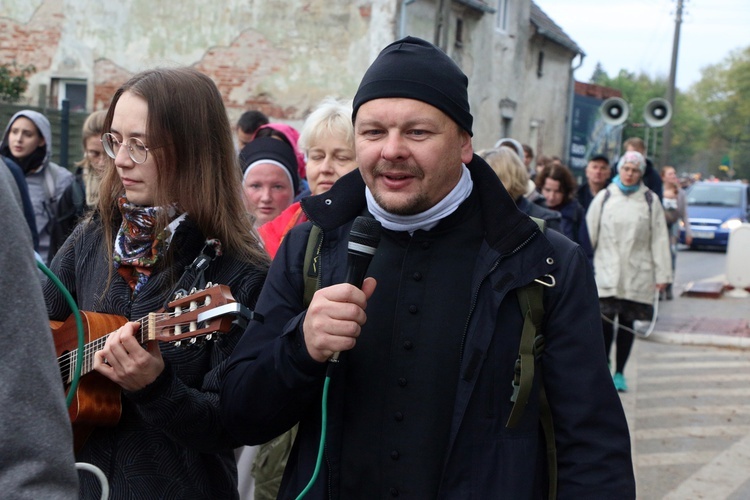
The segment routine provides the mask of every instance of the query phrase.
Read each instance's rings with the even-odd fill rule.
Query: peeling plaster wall
[[[26,103],[37,105],[40,87],[50,93],[53,78],[70,78],[88,81],[88,110],[106,108],[114,91],[135,72],[158,66],[192,65],[212,77],[217,84],[233,121],[246,109],[259,109],[274,119],[298,126],[324,96],[352,98],[364,72],[380,50],[403,32],[433,41],[438,0],[416,0],[407,6],[402,17],[401,0],[240,0],[168,2],[164,0],[125,0],[115,3],[104,3],[99,0],[0,0],[0,63],[16,61],[20,65],[33,64],[38,70],[31,78]],[[501,135],[501,101],[515,103],[511,135],[523,142],[537,141],[531,146],[545,154],[563,155],[567,104],[569,58],[562,49],[546,47],[545,76],[541,79],[536,78],[536,56],[540,40],[534,41],[530,21],[530,0],[512,1],[510,30],[502,34],[495,29],[495,15],[481,12],[453,1],[447,51],[469,76],[469,97],[474,120],[474,149],[490,148]],[[454,44],[457,18],[463,21],[463,45]],[[541,124],[538,137],[531,133],[531,122]]]
[[[298,122],[326,95],[351,98],[364,71],[382,47],[394,39],[396,0],[319,0],[297,1],[267,0],[225,0],[219,3],[188,0],[177,2],[134,0],[113,3],[85,0],[0,0],[0,62],[16,61],[20,65],[34,64],[38,71],[31,78],[27,101],[35,104],[39,85],[49,85],[52,78],[81,78],[90,81],[89,108],[105,108],[113,90],[131,75],[141,70],[158,66],[192,65],[210,75],[217,83],[233,118],[253,106],[278,119]]]

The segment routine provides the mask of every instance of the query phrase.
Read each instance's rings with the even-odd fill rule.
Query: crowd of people
[[[614,170],[604,154],[590,157],[581,186],[558,157],[535,156],[532,148],[508,137],[475,154],[466,76],[450,58],[429,42],[408,36],[385,47],[366,72],[352,101],[327,97],[310,112],[300,131],[252,109],[231,126],[220,93],[210,78],[191,68],[153,69],[136,74],[117,90],[108,109],[90,114],[83,127],[84,156],[74,174],[52,162],[50,121],[35,111],[19,111],[8,123],[0,148],[14,194],[16,219],[25,221],[20,242],[36,252],[84,311],[123,318],[114,331],[88,332],[93,348],[89,375],[119,393],[119,417],[112,423],[73,421],[73,436],[60,434],[63,444],[75,447],[75,459],[101,469],[112,498],[296,498],[304,490],[310,498],[404,497],[417,498],[581,496],[635,498],[629,434],[617,391],[627,391],[624,369],[633,343],[634,322],[653,320],[654,300],[671,299],[677,228],[687,221],[685,196],[672,166],[657,172],[637,139],[628,140]],[[224,285],[243,313],[212,340],[183,346],[154,339],[155,312],[183,314],[169,303],[214,284]],[[363,284],[349,281],[349,234],[360,216],[374,219],[382,229]],[[28,300],[47,306],[49,320],[64,321],[72,313],[58,284],[47,278]],[[97,475],[79,474],[78,496],[98,499],[102,486]],[[531,327],[544,339],[524,352],[524,336]],[[61,496],[70,495],[72,480],[59,469]],[[535,308],[544,314],[530,327],[527,313]]]

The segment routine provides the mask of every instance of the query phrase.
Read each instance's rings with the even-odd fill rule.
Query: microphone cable
[[[603,320],[621,329],[629,332],[640,338],[648,338],[653,331],[657,320],[660,290],[656,289],[653,305],[653,313],[648,327],[645,332],[635,327],[635,322],[642,322],[639,320],[635,320],[633,329],[626,327],[619,324],[619,319],[617,325],[614,320],[609,318],[602,313],[601,316]],[[617,317],[619,318],[619,312]]]
[[[72,381],[66,399],[67,408],[71,407],[80,379],[81,375],[85,344],[85,334],[82,319],[78,306],[70,293],[59,279],[42,261],[40,255],[35,253],[37,266],[55,285],[62,294],[72,311],[75,318],[78,340],[77,357],[74,369]]]
[[[321,433],[317,458],[315,467],[311,478],[305,487],[295,499],[300,500],[306,496],[313,486],[320,472],[321,467],[324,454],[327,424],[327,404],[329,388],[333,368],[337,363],[329,362],[324,383],[321,401]]]
[[[43,262],[39,254],[35,252],[35,258],[37,266],[55,285],[62,294],[72,311],[75,318],[78,340],[77,357],[74,369],[72,381],[66,399],[67,408],[70,408],[80,381],[85,344],[85,334],[81,315],[78,306],[70,293],[59,279]],[[76,469],[90,472],[94,474],[98,480],[101,486],[101,500],[105,500],[109,498],[109,485],[106,477],[102,470],[93,464],[82,462],[75,462]]]

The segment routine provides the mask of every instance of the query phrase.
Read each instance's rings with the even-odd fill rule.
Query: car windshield
[[[687,199],[688,205],[699,205],[718,206],[735,207],[740,206],[741,200],[741,190],[742,186],[738,185],[706,184],[694,184],[687,193]]]

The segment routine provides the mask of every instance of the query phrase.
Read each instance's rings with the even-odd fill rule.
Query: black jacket
[[[121,418],[115,427],[97,427],[77,456],[77,460],[94,464],[103,470],[110,483],[111,499],[150,498],[232,499],[237,497],[237,474],[233,449],[239,444],[219,425],[219,366],[230,354],[242,332],[241,328],[233,327],[230,331],[195,347],[160,343],[166,368],[154,382],[137,392],[123,392]],[[50,268],[71,293],[81,310],[113,314],[136,320],[161,309],[186,268],[200,253],[206,239],[189,218],[180,223],[169,247],[175,250],[172,266],[157,265],[140,292],[133,299],[128,283],[115,271],[111,286],[105,291],[108,275],[108,263],[99,218],[92,220],[78,225],[52,261]],[[235,301],[253,308],[265,277],[265,271],[233,257],[229,251],[209,263],[204,277],[211,283],[229,285]],[[63,320],[70,315],[70,310],[62,295],[52,282],[47,279],[43,289],[50,319]],[[81,498],[99,498],[99,488],[94,474],[80,475]],[[195,271],[189,271],[179,284],[187,289],[195,277]]]
[[[578,246],[553,230],[543,235],[533,221],[520,212],[487,164],[476,155],[469,166],[486,230],[474,267],[472,304],[463,335],[460,372],[438,498],[543,498],[546,494],[545,444],[538,427],[538,376],[522,421],[514,430],[505,427],[511,408],[511,386],[523,319],[514,290],[550,273],[557,285],[545,291],[545,348],[540,364],[554,419],[558,458],[559,498],[634,498],[635,492],[627,422],[606,364],[596,288],[587,258]],[[302,265],[311,225],[307,223],[293,229],[285,239],[271,267],[256,309],[267,318],[264,324],[251,323],[231,357],[222,383],[221,406],[225,426],[246,444],[261,444],[300,422],[298,436],[284,476],[280,498],[295,498],[312,476],[320,440],[321,398],[327,364],[315,362],[306,351],[302,329],[304,317]],[[345,281],[348,234],[354,218],[365,210],[364,183],[357,170],[339,179],[329,192],[302,201],[310,220],[322,228],[324,237],[319,261],[323,287]],[[307,498],[340,498],[338,484],[340,471],[341,420],[346,370],[334,371],[328,397],[328,425],[322,471]]]

